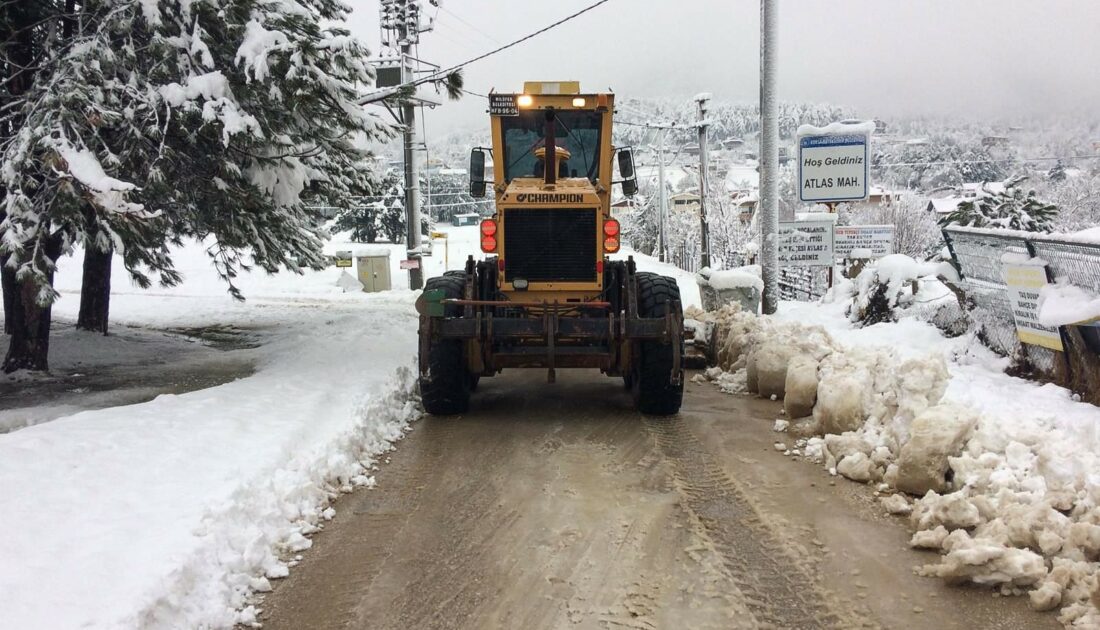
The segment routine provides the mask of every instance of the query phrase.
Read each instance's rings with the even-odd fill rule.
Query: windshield
[[[593,111],[557,111],[555,117],[555,142],[558,147],[564,147],[572,156],[567,160],[562,177],[586,177],[594,183],[598,175],[601,119],[601,113]],[[535,156],[535,150],[544,145],[545,127],[545,110],[526,110],[516,116],[502,117],[502,126],[504,141],[504,179],[509,182],[516,177],[543,177],[543,163]]]

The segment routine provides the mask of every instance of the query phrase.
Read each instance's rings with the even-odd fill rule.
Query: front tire
[[[463,342],[457,339],[437,339],[430,342],[428,352],[428,373],[421,375],[419,381],[422,403],[428,413],[434,415],[451,415],[464,413],[468,410],[470,396],[469,377]],[[464,290],[464,280],[452,274],[429,279],[425,285],[425,290],[439,289],[443,291],[445,299],[462,299]],[[460,307],[448,306],[445,311],[446,316],[451,317],[459,316],[461,312]]]
[[[635,366],[631,385],[637,409],[643,414],[663,416],[677,414],[682,405],[683,391],[683,372],[682,367],[674,380],[673,369],[674,343],[680,344],[680,356],[683,356],[683,331],[679,331],[670,344],[655,340],[638,343],[640,354],[635,359]],[[674,312],[682,316],[679,287],[673,278],[643,272],[636,274],[639,316],[647,318],[665,318],[668,313]]]

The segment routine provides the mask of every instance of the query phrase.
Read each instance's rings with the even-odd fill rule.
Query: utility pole
[[[698,140],[700,151],[700,191],[699,195],[700,201],[699,211],[701,236],[701,251],[700,268],[709,267],[711,263],[710,256],[709,233],[707,211],[708,171],[708,125],[706,121],[707,105],[710,95],[704,93],[696,96],[698,123]]]
[[[778,278],[779,273],[778,246],[778,113],[776,93],[777,0],[761,0],[760,65],[760,113],[761,117],[760,152],[760,213],[762,278],[764,282],[762,301],[762,313],[773,314],[777,311],[779,299]]]
[[[667,207],[665,181],[664,144],[667,130],[661,130],[658,152],[659,178],[659,262],[666,262],[666,215]]]
[[[414,104],[407,101],[402,107],[402,115],[404,126],[404,154],[407,239],[409,258],[415,262],[413,267],[409,269],[409,289],[418,290],[423,286],[422,260],[420,255],[421,239],[421,231],[419,179],[418,167],[415,157],[416,125]],[[411,52],[413,41],[418,39],[419,27],[419,4],[414,0],[400,0],[405,16],[405,20],[399,20],[398,32],[402,55],[403,75],[412,78]]]
[[[414,262],[409,271],[409,289],[420,290],[423,285],[423,274],[421,252],[421,224],[419,175],[415,152],[417,144],[415,104],[407,99],[401,106],[401,122],[404,128],[403,136],[406,230],[406,240],[409,259]],[[383,45],[400,49],[401,84],[414,80],[412,49],[418,42],[420,33],[432,28],[421,28],[419,0],[380,0],[380,21]]]

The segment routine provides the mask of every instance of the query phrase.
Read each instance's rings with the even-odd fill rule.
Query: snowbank
[[[1059,283],[1045,285],[1041,288],[1039,298],[1039,322],[1047,326],[1060,326],[1081,323],[1100,318],[1100,297],[1090,292],[1071,284],[1059,282]]]
[[[401,290],[385,294],[344,293],[335,285],[340,273],[335,268],[300,276],[256,274],[239,278],[250,301],[234,303],[210,269],[201,245],[192,245],[178,253],[186,283],[173,289],[129,290],[122,264],[116,264],[111,315],[116,323],[195,327],[224,324],[251,330],[261,340],[255,375],[219,386],[181,395],[162,395],[147,403],[84,412],[0,436],[0,530],[5,533],[4,561],[0,563],[0,626],[16,628],[159,628],[226,627],[255,620],[249,593],[270,589],[270,580],[286,575],[296,553],[310,546],[309,536],[333,515],[327,503],[341,492],[372,483],[371,470],[377,457],[401,437],[417,413],[409,362],[416,345],[415,293]],[[57,281],[63,292],[55,312],[71,318],[78,304],[72,289],[79,285],[80,260],[65,259]]]
[[[774,383],[778,372],[785,369],[785,395],[797,399],[786,408],[791,423],[812,404],[812,417],[797,422],[801,436],[786,453],[822,463],[829,471],[859,482],[876,483],[884,496],[884,509],[891,514],[911,514],[914,547],[941,551],[943,557],[920,570],[925,575],[989,586],[1005,594],[1029,594],[1032,607],[1041,610],[1059,608],[1066,627],[1098,627],[1100,615],[1093,600],[1100,585],[1100,409],[1074,400],[1068,390],[1005,376],[1005,360],[993,356],[970,336],[946,339],[931,325],[908,318],[857,329],[845,317],[846,301],[821,304],[782,304],[780,317],[758,317],[733,307],[694,317],[715,322],[720,365],[705,374],[725,391],[776,394]],[[878,268],[885,282],[920,275],[919,264],[898,258]],[[912,503],[903,493],[916,495]]]
[[[763,282],[761,278],[761,269],[759,265],[750,265],[726,270],[713,270],[708,267],[700,270],[697,275],[698,281],[702,282],[719,291],[740,288],[753,288],[763,292]]]

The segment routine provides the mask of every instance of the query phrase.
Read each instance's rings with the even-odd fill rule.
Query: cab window
[[[594,183],[599,173],[601,113],[592,111],[556,111],[555,116],[555,143],[571,153],[562,175],[568,177],[585,177]],[[545,110],[524,110],[517,116],[501,117],[504,146],[504,179],[509,182],[516,177],[542,177],[542,164],[535,154],[535,150],[545,145]]]

